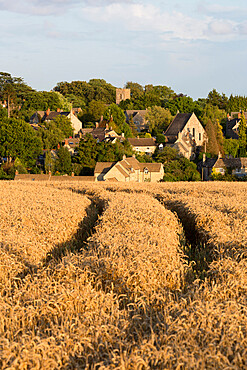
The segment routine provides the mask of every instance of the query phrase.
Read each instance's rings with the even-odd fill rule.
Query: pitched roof
[[[86,133],[91,133],[93,130],[93,128],[83,128],[79,130],[81,131],[80,132],[84,135],[88,134]]]
[[[125,159],[125,163],[126,161],[134,170],[138,170],[140,167],[140,162],[134,157],[128,157]]]
[[[230,168],[238,168],[247,167],[247,158],[243,158],[244,157],[240,158],[219,158],[216,162],[213,167],[218,168],[225,168],[223,167]]]
[[[161,163],[140,163],[140,169],[142,173],[146,167],[147,168],[149,172],[160,172],[162,165]]]
[[[181,132],[191,117],[193,113],[178,113],[167,129],[164,135],[167,136],[177,136],[179,132]]]
[[[131,172],[127,170],[126,172],[118,163],[116,166],[116,167],[118,170],[125,178],[129,177],[129,172]],[[120,163],[122,164],[121,161]]]
[[[128,117],[131,115],[134,117],[137,113],[138,114],[142,116],[144,118],[147,113],[147,110],[126,110],[125,112]]]
[[[93,172],[98,173],[104,173],[104,174],[108,172],[116,163],[117,162],[97,162],[95,167],[95,171]]]
[[[143,147],[150,146],[156,146],[156,144],[154,138],[128,138],[129,143],[133,146],[136,147],[145,146]]]
[[[51,111],[45,118],[46,122],[48,120],[52,120],[56,119],[57,116],[65,116],[65,117],[69,116],[70,112],[65,112],[61,111],[63,112],[59,111],[61,112],[55,111]]]

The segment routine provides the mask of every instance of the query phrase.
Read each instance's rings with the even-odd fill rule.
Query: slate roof
[[[240,120],[237,118],[233,118],[235,119],[228,120],[226,123],[226,135],[228,138],[237,139],[239,138],[239,136],[237,132],[238,131],[233,130],[233,129],[237,124]]]
[[[143,119],[144,121],[147,113],[147,110],[126,110],[125,113],[126,119],[128,123],[132,115],[133,118],[137,115],[141,116]]]
[[[178,113],[175,117],[174,119],[169,126],[164,134],[166,136],[177,136],[179,132],[181,132],[191,117],[193,113]]]
[[[124,169],[118,164],[117,163],[116,167],[121,174],[126,178],[129,177],[129,171],[127,170],[128,171],[124,171]],[[122,164],[120,161],[121,165],[122,165]]]
[[[216,162],[213,167],[216,168],[225,168],[223,167],[230,168],[240,168],[247,167],[247,158],[219,158]]]
[[[125,160],[125,162],[129,164],[130,168],[132,167],[134,170],[138,170],[140,168],[139,164],[140,166],[140,162],[134,157],[127,157]]]
[[[149,172],[160,172],[160,170],[162,166],[162,164],[160,163],[139,163],[141,172],[143,172],[145,168],[147,168]]]
[[[108,172],[117,162],[97,162],[95,167],[95,171],[93,172],[98,173],[104,173],[104,174]]]
[[[152,146],[156,146],[156,144],[154,138],[128,138],[128,140],[131,145],[135,147],[139,147],[143,146],[144,147],[148,146],[148,147]]]
[[[53,111],[51,112],[50,112],[48,116],[44,119],[47,120],[52,120],[56,119],[57,116],[66,116],[66,117],[71,113],[69,112],[59,112]]]
[[[160,172],[162,165],[161,163],[143,163],[139,162],[136,158],[132,157],[128,157],[119,162],[97,162],[96,165],[94,173],[96,174],[98,173],[105,174],[114,166],[116,166],[116,168],[121,174],[125,176],[125,178],[129,177],[132,172],[133,174],[133,170],[140,170],[140,172],[144,172],[144,169],[147,168],[149,172]]]

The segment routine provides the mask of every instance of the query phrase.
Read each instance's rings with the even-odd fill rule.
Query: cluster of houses
[[[195,159],[201,148],[207,141],[207,135],[202,125],[194,113],[177,113],[177,114],[167,129],[164,133],[166,141],[165,145],[177,150],[179,154],[190,160]],[[118,140],[121,141],[125,140],[124,134],[118,135],[112,128],[109,123],[104,122],[102,117],[100,122],[96,123],[94,128],[82,128],[82,123],[77,117],[79,110],[75,108],[69,112],[64,112],[58,109],[56,112],[48,110],[46,111],[38,111],[31,117],[30,124],[35,130],[44,122],[50,122],[60,115],[66,117],[71,121],[74,132],[74,137],[64,139],[63,145],[68,148],[69,152],[74,155],[81,139],[88,133],[99,142],[109,142],[114,143]],[[158,163],[141,163],[134,157],[130,157],[118,162],[101,162],[96,164],[95,171],[95,181],[129,181],[142,182],[146,181],[155,182],[161,180],[164,175],[164,170],[162,164]],[[245,158],[221,158],[220,155],[218,159],[204,159],[201,165],[202,179],[208,180],[213,169],[217,173],[223,174],[230,169],[235,176],[243,176],[247,175],[247,164]],[[152,156],[158,145],[159,150],[163,150],[163,144],[157,144],[155,138],[140,138],[139,136],[135,138],[127,138],[134,152]],[[125,110],[126,123],[134,122],[137,132],[147,131],[149,126],[146,117],[147,110]],[[226,128],[226,136],[234,138],[238,138],[238,127],[241,115],[237,112],[228,116],[228,122]],[[117,89],[116,96],[116,102],[118,103],[122,100],[129,99],[130,95],[129,89]]]

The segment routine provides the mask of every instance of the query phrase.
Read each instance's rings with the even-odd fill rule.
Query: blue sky
[[[205,97],[213,88],[228,95],[232,94],[247,95],[246,71],[247,65],[247,3],[243,0],[182,0],[142,0],[15,0],[0,0],[1,21],[0,26],[0,71],[8,72],[17,77],[23,77],[26,83],[38,90],[51,90],[59,81],[86,80],[93,78],[102,78],[118,87],[123,87],[127,81],[138,82],[143,85],[151,83],[170,86],[178,93],[182,92],[194,98]]]

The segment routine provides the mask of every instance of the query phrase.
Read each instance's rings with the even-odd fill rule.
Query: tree
[[[245,117],[243,112],[242,112],[238,130],[239,136],[239,156],[241,157],[245,157],[246,155],[246,147],[247,143],[246,136],[246,122]]]
[[[85,138],[82,138],[79,143],[79,146],[77,150],[77,153],[73,158],[74,163],[77,163],[92,170],[95,167],[97,155],[97,141],[90,134],[86,134]]]
[[[152,107],[147,109],[146,119],[147,119],[149,123],[149,128],[151,132],[155,131],[156,136],[157,134],[158,133],[162,133],[169,125],[172,119],[172,116],[169,110],[163,108],[159,106],[154,106]]]
[[[236,157],[237,157],[239,149],[239,141],[238,139],[234,139],[230,138],[231,139],[225,139],[224,137],[223,146],[225,155],[230,155],[235,158]]]
[[[73,135],[73,130],[71,121],[66,117],[62,115],[58,115],[55,119],[54,121],[58,129],[62,132],[64,137],[62,139],[67,138]]]
[[[52,174],[54,171],[55,165],[54,160],[51,155],[51,151],[49,150],[47,150],[45,154],[45,161],[44,165],[45,169],[45,173],[47,174],[51,172]]]
[[[219,148],[222,154],[224,154],[224,142],[223,129],[219,121],[219,119],[216,119],[215,125],[216,127],[216,137]]]
[[[63,132],[57,125],[55,121],[49,121],[51,122],[46,122],[44,126],[40,127],[37,132],[37,135],[41,138],[43,143],[43,147],[46,149],[56,149],[58,145],[59,144],[64,140],[65,136]]]
[[[109,121],[112,119],[116,126],[115,129],[118,134],[122,133],[124,128],[124,123],[126,122],[126,118],[124,113],[122,109],[120,108],[115,104],[111,104],[105,111],[103,116],[105,120]],[[110,122],[109,124],[112,126]]]
[[[209,120],[208,118],[205,129],[207,134],[208,141],[207,143],[206,152],[210,154],[215,157],[217,156],[219,152],[219,148],[216,136],[215,128],[210,118]]]
[[[18,120],[13,118],[5,118],[0,121],[0,157],[7,157],[7,162],[11,162],[13,160],[18,157],[25,165],[29,167],[35,165],[36,160],[38,156],[42,150],[42,143],[39,137],[35,133],[28,123],[22,120]]]
[[[172,161],[180,158],[180,156],[177,150],[168,146],[165,146],[163,150],[160,152],[158,149],[154,154],[154,158],[156,162],[161,163],[164,165]]]
[[[9,118],[10,117],[11,107],[11,103],[13,103],[16,97],[16,86],[25,85],[22,78],[18,77],[12,77],[10,73],[2,72],[0,72],[0,98],[7,101],[8,117]]]
[[[71,156],[67,148],[63,146],[61,147],[60,147],[57,153],[58,158],[56,159],[55,164],[55,171],[59,172],[61,174],[71,174],[72,169]]]
[[[227,107],[228,98],[223,93],[221,94],[216,91],[216,89],[213,89],[213,90],[209,92],[207,100],[208,100],[208,103],[214,106],[218,106],[218,108],[222,109],[226,109]]]
[[[89,126],[88,124],[90,123],[92,127],[95,127],[95,122],[101,121],[100,120],[107,108],[107,106],[103,101],[99,101],[93,100],[88,104],[88,106],[83,112],[78,115],[78,117],[81,121],[83,125],[83,127],[87,127]]]
[[[179,154],[177,150],[169,147],[164,147],[163,152],[156,151],[154,157],[156,162],[163,163],[165,176],[164,176],[163,181],[200,181],[200,175],[196,168],[196,164],[181,156]]]
[[[125,88],[129,88],[130,90],[132,100],[133,99],[139,99],[140,97],[144,95],[144,91],[143,86],[138,83],[130,81],[129,81],[125,84]]]

